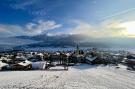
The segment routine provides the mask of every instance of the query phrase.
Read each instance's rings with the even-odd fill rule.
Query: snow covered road
[[[94,66],[83,64],[82,65],[70,67],[68,71],[59,70],[60,68],[61,67],[57,67],[58,70],[54,69],[55,70],[45,71],[10,71],[0,72],[0,89],[38,89],[36,88],[41,89],[135,89],[135,72],[121,69],[117,69],[113,67]]]

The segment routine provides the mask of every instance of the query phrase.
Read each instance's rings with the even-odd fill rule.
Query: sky
[[[130,37],[134,38],[135,36],[135,0],[0,0],[0,37],[21,36],[23,35],[32,36],[43,34],[51,35],[72,34],[80,34],[95,38],[104,38],[111,37],[109,38],[115,37],[119,38],[124,37],[128,38]]]

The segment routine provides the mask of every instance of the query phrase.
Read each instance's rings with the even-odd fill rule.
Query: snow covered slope
[[[111,67],[107,66],[108,67],[100,66],[99,67],[95,66],[87,65],[83,64],[78,66],[69,67],[69,71],[65,71],[59,70],[64,67],[57,67],[49,71],[14,71],[0,72],[0,89],[6,88],[7,89],[19,89],[17,88],[22,89],[20,88],[27,89],[49,89],[135,89],[135,72],[121,69],[116,69],[115,67]]]

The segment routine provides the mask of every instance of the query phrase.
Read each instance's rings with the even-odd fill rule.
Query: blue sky
[[[50,35],[61,34],[82,34],[94,37],[103,37],[108,35],[110,37],[134,37],[135,33],[134,29],[135,27],[135,16],[135,0],[0,0],[0,33],[1,37],[13,36],[28,35],[40,35],[38,34],[46,33]]]

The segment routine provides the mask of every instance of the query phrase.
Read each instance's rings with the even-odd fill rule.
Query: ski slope
[[[81,64],[81,65],[69,67],[69,70],[67,71],[61,70],[64,68],[62,67],[55,67],[48,71],[41,70],[33,71],[4,71],[0,72],[0,89],[40,89],[135,89],[135,72],[133,71],[125,70],[124,68],[116,69],[115,67],[109,66],[94,66],[83,64]]]

